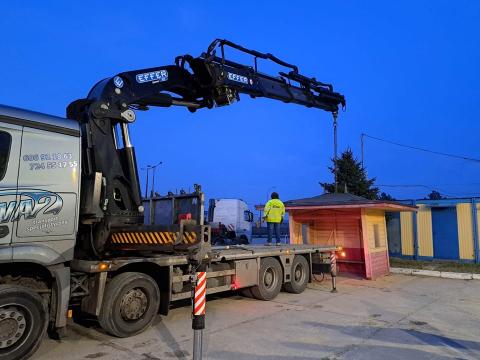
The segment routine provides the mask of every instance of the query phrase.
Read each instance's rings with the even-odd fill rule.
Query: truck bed
[[[338,250],[337,246],[303,245],[305,244],[290,244],[286,245],[274,245],[270,246],[258,245],[248,245],[212,246],[212,262],[216,262],[233,260],[250,259],[261,257],[315,253],[330,253]],[[102,260],[73,260],[71,264],[71,270],[92,273],[107,271],[115,271],[128,264],[140,262],[148,262],[155,263],[161,266],[180,265],[184,265],[188,264],[188,259],[187,254],[179,253],[146,253],[135,256],[115,257]]]

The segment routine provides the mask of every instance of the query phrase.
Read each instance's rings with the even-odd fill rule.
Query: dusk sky
[[[350,147],[360,159],[360,134],[364,133],[400,143],[480,159],[480,128],[480,1],[349,1],[299,2],[285,1],[197,2],[87,1],[77,2],[43,1],[1,2],[0,7],[0,80],[0,103],[63,116],[70,101],[84,97],[97,81],[123,71],[173,64],[175,56],[185,54],[197,56],[216,38],[225,38],[249,48],[271,53],[299,67],[302,73],[331,84],[347,98],[347,109],[339,115],[339,151]],[[265,201],[273,186],[285,200],[322,194],[318,181],[333,181],[328,169],[333,152],[332,119],[330,113],[266,99],[253,100],[244,95],[240,102],[227,107],[190,113],[182,108],[160,108],[137,114],[137,121],[131,128],[140,167],[160,161],[165,163],[157,170],[156,190],[162,194],[201,183],[207,197],[243,198],[251,205]],[[397,198],[422,198],[433,189],[450,196],[480,196],[480,162],[464,161],[403,148],[367,139],[365,147],[365,163],[369,176],[376,178],[382,189]],[[278,68],[260,62],[260,69],[275,74]],[[226,54],[233,60],[250,61],[232,51]],[[143,192],[146,173],[140,171]]]

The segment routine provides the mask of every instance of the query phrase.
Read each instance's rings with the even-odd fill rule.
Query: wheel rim
[[[148,305],[148,298],[146,294],[143,289],[138,288],[134,288],[126,292],[122,299],[120,306],[121,314],[122,318],[127,321],[135,321],[143,317],[147,309]]]
[[[305,273],[304,268],[302,265],[303,264],[297,264],[294,269],[294,275],[293,277],[295,282],[297,283],[301,283],[304,281],[305,277]]]
[[[0,308],[0,349],[5,349],[13,346],[25,340],[31,330],[31,326],[28,326],[27,317],[25,316],[29,314],[29,310],[17,305],[7,305]]]
[[[269,290],[275,287],[277,281],[277,277],[274,269],[270,267],[266,269],[264,274],[263,281],[265,288]]]

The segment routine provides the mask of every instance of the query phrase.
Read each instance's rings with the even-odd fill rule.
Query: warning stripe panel
[[[113,233],[111,237],[111,243],[118,244],[174,244],[180,234],[177,232],[123,232],[121,233]],[[191,244],[195,243],[198,235],[194,232],[185,232],[183,238],[183,243],[187,244]]]

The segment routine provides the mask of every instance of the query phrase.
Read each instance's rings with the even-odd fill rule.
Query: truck
[[[212,239],[212,245],[226,245],[249,244],[252,239],[252,225],[254,218],[253,214],[250,210],[246,202],[240,199],[224,199],[210,199],[208,210],[208,223],[211,227]]]
[[[184,55],[176,57],[173,65],[123,72],[100,81],[91,89],[86,98],[77,100],[68,105],[65,118],[8,106],[0,106],[0,359],[26,359],[34,353],[46,333],[60,337],[65,335],[68,317],[94,316],[105,331],[114,336],[127,337],[140,333],[147,328],[158,314],[167,315],[171,302],[191,297],[192,276],[201,266],[207,274],[207,294],[240,289],[259,300],[272,300],[282,288],[293,293],[302,293],[315,272],[332,272],[331,255],[337,250],[333,247],[287,245],[279,247],[247,246],[211,246],[211,229],[204,221],[204,194],[198,186],[192,194],[170,195],[154,203],[145,204],[140,192],[135,152],[129,130],[139,113],[153,107],[182,106],[192,112],[228,105],[238,100],[241,93],[253,98],[262,97],[328,111],[336,118],[340,106],[345,106],[344,96],[333,91],[333,87],[301,74],[298,68],[270,54],[248,49],[227,40],[216,39],[201,56]],[[290,70],[274,76],[258,71],[258,60],[270,61]],[[253,56],[254,65],[244,65],[226,58],[227,47]]]

